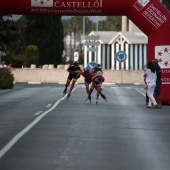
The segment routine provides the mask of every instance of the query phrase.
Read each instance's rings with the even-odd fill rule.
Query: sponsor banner
[[[78,0],[72,1],[68,1],[70,0],[65,1],[61,0],[31,0],[31,7],[48,7],[69,8],[97,8],[102,7],[102,2],[103,0],[82,0],[76,1]]]
[[[166,16],[165,11],[162,10],[162,11],[152,3],[150,3],[150,0],[138,0],[134,3],[133,7],[137,9],[135,10],[138,10],[142,15],[143,16],[156,28],[158,28],[163,24],[166,22],[168,17]]]
[[[162,80],[163,84],[170,84],[170,44],[168,47],[168,45],[166,46],[155,46],[155,58],[159,59],[158,60],[158,62],[162,70]]]
[[[96,14],[101,15],[103,11],[102,10],[103,4],[103,0],[88,0],[90,1],[84,0],[67,1],[59,0],[31,0],[31,13],[45,13],[63,15],[68,14],[66,15],[80,14],[85,15],[89,14],[93,15]]]
[[[135,2],[133,6],[139,11],[140,11],[151,1],[149,0],[139,0]]]
[[[53,0],[31,0],[31,7],[53,7]]]

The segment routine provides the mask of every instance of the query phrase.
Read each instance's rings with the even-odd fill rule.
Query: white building
[[[94,35],[99,35],[100,37],[100,41],[99,39],[100,44],[98,47],[98,52],[91,52],[87,50],[88,46],[84,46],[84,66],[86,67],[89,62],[94,61],[101,64],[103,70],[104,69],[121,70],[119,69],[128,70],[142,70],[147,61],[147,49],[148,39],[147,37],[144,33],[140,32],[126,32],[128,31],[122,32],[102,31],[92,31],[89,35],[89,36]],[[125,62],[120,64],[117,60],[116,62],[115,54],[120,51],[124,51],[127,55],[127,58]]]
[[[84,66],[86,67],[89,62],[94,61],[101,64],[102,68],[102,69],[123,70],[143,70],[144,66],[147,62],[147,54],[148,40],[147,36],[143,33],[141,31],[136,25],[125,16],[122,16],[122,30],[121,32],[109,31],[92,31],[88,36],[96,35],[100,36],[98,50],[97,52],[92,52],[88,51],[88,47],[84,45]],[[117,60],[116,62],[115,54],[120,51],[124,51],[127,55],[127,58],[125,62],[120,64]],[[82,42],[85,43],[85,40]]]

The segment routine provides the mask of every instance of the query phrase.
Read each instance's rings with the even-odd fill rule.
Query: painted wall
[[[32,82],[51,83],[65,83],[67,79],[68,73],[66,69],[44,69],[40,68],[32,69],[28,68],[24,68],[22,69],[14,69],[13,72],[15,80],[15,82]],[[143,76],[144,72],[142,71],[137,71],[133,70],[129,71],[120,71],[114,70],[116,71],[110,70],[105,70],[104,69],[103,74],[105,78],[105,82],[110,83],[138,83],[143,84]],[[78,79],[77,83],[82,83],[84,82],[84,78],[81,75],[80,79]]]

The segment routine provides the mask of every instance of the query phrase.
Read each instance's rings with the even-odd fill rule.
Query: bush
[[[12,73],[6,68],[0,68],[0,88],[3,89],[12,89],[14,85],[14,77]]]
[[[24,64],[26,67],[30,67],[32,63],[33,64],[36,64],[38,67],[39,59],[39,51],[37,46],[33,45],[29,45],[29,47],[28,45],[25,51],[25,59]]]

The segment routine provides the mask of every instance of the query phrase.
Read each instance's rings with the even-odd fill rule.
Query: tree
[[[61,63],[62,59],[62,55],[64,47],[63,37],[64,39],[63,32],[63,26],[61,20],[61,16],[26,16],[27,21],[26,25],[25,34],[26,41],[26,45],[35,45],[38,47],[39,51],[39,63],[40,65],[47,64],[54,64],[56,67],[56,65]]]
[[[107,16],[106,19],[107,20],[101,21],[100,20],[98,26],[99,24],[99,30],[102,31],[120,31],[121,29],[121,16]]]
[[[83,16],[74,16],[69,19],[61,21],[63,22],[64,30],[64,36],[65,36],[72,33],[73,32],[75,33],[73,34],[80,33],[78,34],[83,34]],[[85,17],[85,33],[86,35],[90,33],[91,31],[95,29],[95,23],[94,23],[87,17]]]
[[[0,46],[4,52],[6,49],[7,48],[8,48],[17,37],[19,34],[19,30],[17,26],[14,21],[7,19],[9,20],[6,20],[0,19],[0,38],[1,36],[0,41]]]
[[[25,62],[24,63],[26,67],[30,67],[31,65],[32,64],[36,64],[37,65],[39,61],[39,51],[37,47],[38,46],[30,45],[28,46],[27,47],[25,51]]]
[[[163,0],[162,2],[170,11],[170,1],[168,0]]]

